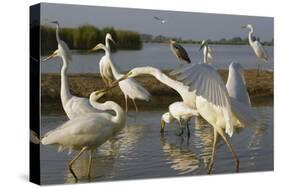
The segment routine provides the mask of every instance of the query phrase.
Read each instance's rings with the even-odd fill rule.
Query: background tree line
[[[112,44],[111,47],[112,50],[120,49],[124,49],[137,50],[142,48],[142,42],[140,34],[136,32],[132,31],[120,30],[116,30],[112,27],[108,27],[101,29],[91,25],[83,25],[76,28],[60,28],[60,38],[66,42],[70,49],[81,50],[88,50],[92,48],[99,43],[105,43],[105,37],[106,33],[110,33],[115,41],[117,45]],[[57,43],[55,33],[55,27],[41,26],[41,49],[42,53],[52,51],[57,49]]]

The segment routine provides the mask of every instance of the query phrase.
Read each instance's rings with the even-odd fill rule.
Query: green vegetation
[[[141,38],[143,42],[157,43],[161,43],[166,42],[172,39],[173,40],[175,40],[181,43],[200,44],[201,44],[202,41],[194,40],[188,40],[180,38],[172,37],[168,37],[161,35],[155,36],[147,34],[143,34],[142,33]],[[248,43],[248,39],[247,37],[243,38],[239,37],[232,37],[234,38],[227,39],[223,38],[219,40],[210,40],[209,38],[209,44],[216,44],[233,45],[247,45]],[[272,46],[274,42],[273,38],[271,41],[262,41],[260,42],[264,45]],[[258,40],[260,40],[259,37]]]
[[[123,49],[138,50],[142,48],[142,43],[141,38],[139,33],[132,31],[116,30],[112,27],[108,27],[100,29],[91,25],[83,25],[76,28],[60,28],[60,35],[61,39],[65,41],[68,45],[70,49],[81,50],[88,50],[92,48],[99,43],[104,43],[106,33],[110,33],[117,44],[117,46],[111,44],[111,48],[113,51],[117,49]],[[55,35],[55,28],[51,27],[41,26],[41,50],[44,54],[44,52],[54,51],[57,47],[57,43]]]

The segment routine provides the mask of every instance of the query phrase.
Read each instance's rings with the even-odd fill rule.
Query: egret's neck
[[[105,41],[106,47],[110,53],[110,48],[109,39],[106,37]]]
[[[164,84],[171,88],[175,90],[180,94],[184,101],[185,98],[185,96],[188,92],[190,93],[186,87],[183,83],[176,80],[172,79],[165,74],[160,71],[159,69],[152,67],[147,67],[143,68],[138,68],[142,75],[143,74],[147,74],[151,75]]]
[[[203,52],[204,58],[204,63],[207,64],[208,64],[208,54],[209,52],[208,45],[207,43],[204,47],[203,51],[204,53]]]
[[[110,65],[112,72],[113,75],[115,79],[119,79],[125,75],[120,73],[119,73],[115,66],[112,62],[111,60],[111,56],[109,50],[106,48],[104,48],[105,53],[105,57],[106,57]]]
[[[56,24],[56,39],[59,44],[60,44],[59,31],[59,26],[60,25]]]
[[[94,101],[90,95],[90,101],[91,105],[95,107],[97,109],[102,111],[113,110],[115,113],[115,115],[112,115],[111,121],[115,123],[117,127],[115,128],[117,128],[124,125],[126,121],[126,115],[123,109],[116,103],[112,101],[108,101],[104,103],[100,103],[95,100]]]
[[[252,40],[253,28],[250,28],[250,30],[248,34],[248,39],[250,44],[254,43],[253,42]]]
[[[62,57],[63,63],[63,65],[61,69],[61,91],[60,91],[62,103],[64,106],[72,96],[69,90],[68,80],[67,79],[67,75],[68,63],[71,63],[66,61],[69,61],[64,57]]]

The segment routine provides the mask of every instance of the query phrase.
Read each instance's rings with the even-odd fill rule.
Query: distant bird
[[[180,62],[182,61],[186,61],[188,64],[192,62],[191,61],[188,54],[184,48],[179,44],[175,41],[174,40],[170,40],[170,48],[172,52],[177,58]]]
[[[75,96],[72,95],[70,91],[67,76],[68,65],[72,63],[72,60],[71,53],[67,45],[64,41],[60,40],[59,33],[59,22],[57,21],[53,21],[52,23],[56,24],[56,37],[58,45],[58,49],[54,51],[51,55],[44,59],[43,62],[53,58],[56,57],[61,57],[63,64],[61,70],[61,87],[60,92],[61,100],[63,107],[63,108],[69,119],[75,118],[76,117],[82,114],[92,112],[96,113],[100,112],[100,111],[96,109],[89,103],[89,99]]]
[[[167,23],[167,20],[160,18],[156,16],[154,16],[154,19],[158,20],[158,22],[159,20],[161,24],[163,24]]]
[[[261,44],[257,39],[257,38],[253,36],[253,32],[254,30],[252,25],[251,24],[247,24],[247,25],[241,27],[244,28],[250,29],[249,30],[248,37],[249,43],[257,57],[261,63],[268,63],[268,57],[262,45]],[[261,64],[258,63],[257,74],[259,73]]]
[[[204,60],[203,62],[207,64],[211,64],[213,59],[213,55],[212,57],[213,52],[210,46],[209,46],[207,41],[205,40],[203,40],[200,47],[200,51],[203,47],[203,59],[204,57],[203,61]]]
[[[138,112],[138,108],[136,104],[135,99],[143,100],[145,101],[149,101],[151,97],[151,94],[133,78],[128,78],[118,83],[120,88],[124,95],[125,99],[125,106],[126,112],[128,111],[128,107],[127,100],[128,96],[133,101],[135,108],[136,112]],[[92,51],[97,51],[95,50],[101,49],[105,51],[105,55],[102,57],[100,61],[106,61],[106,63],[110,65],[115,80],[117,80],[125,76],[124,74],[119,73],[112,61],[111,62],[110,51],[101,43],[100,43],[93,48]]]
[[[189,124],[188,123],[192,116],[197,116],[199,115],[197,111],[193,109],[192,109],[181,101],[177,101],[179,102],[175,102],[170,105],[169,106],[169,112],[167,112],[162,115],[161,122],[161,131],[159,132],[164,132],[165,123],[170,123],[175,120],[179,123],[182,130],[180,134],[181,136],[183,132],[183,123],[186,123],[187,135],[189,140],[190,134]]]
[[[50,131],[45,134],[41,141],[43,145],[55,145],[59,146],[59,151],[63,150],[64,148],[68,148],[70,151],[75,150],[81,150],[68,164],[69,170],[74,177],[77,182],[78,178],[72,168],[72,166],[77,159],[86,151],[90,151],[89,152],[88,178],[92,177],[91,176],[92,156],[93,151],[108,140],[108,139],[121,130],[124,126],[126,122],[126,115],[122,108],[116,103],[112,101],[107,101],[103,103],[96,102],[98,99],[103,96],[106,90],[98,90],[100,91],[93,92],[90,96],[90,102],[100,110],[104,112],[100,113],[92,113],[82,114],[72,119],[67,121],[60,126],[55,129]],[[111,110],[116,114],[112,115],[105,111]]]
[[[106,86],[110,86],[113,81],[114,81],[114,77],[112,72],[110,64],[106,60],[102,60],[99,62],[99,66],[100,74]],[[116,44],[114,40],[112,38],[111,34],[107,33],[105,39],[106,48],[109,50],[110,53],[110,46],[109,41],[111,41],[115,44]]]

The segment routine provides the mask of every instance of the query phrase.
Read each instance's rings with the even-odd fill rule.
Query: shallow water
[[[211,155],[212,137],[212,128],[194,118],[190,124],[191,132],[191,137],[188,143],[185,133],[183,136],[177,136],[178,128],[177,124],[166,125],[165,132],[162,136],[160,133],[160,116],[166,111],[162,110],[150,111],[139,112],[136,118],[134,112],[130,111],[129,113],[127,125],[120,133],[100,147],[94,155],[93,164],[92,177],[91,181],[103,181],[118,180],[169,177],[193,175],[205,175],[207,172],[207,166]],[[273,110],[272,106],[259,106],[255,108],[259,115],[260,119],[259,125],[242,129],[230,139],[231,144],[238,155],[240,160],[240,172],[247,172],[273,170]],[[67,168],[67,163],[75,154],[68,155],[68,151],[57,153],[57,147],[53,146],[41,146],[41,178],[42,184],[74,183],[74,179]],[[230,153],[224,143],[220,140],[217,147],[217,152],[213,172],[215,174],[235,172],[235,164]],[[43,115],[41,121],[42,134],[54,128],[66,121],[67,116],[55,116]],[[74,170],[80,179],[80,182],[89,182],[86,177],[87,173],[88,155],[84,155],[74,164]]]
[[[154,66],[161,69],[174,69],[178,62],[174,55],[171,52],[168,44],[156,44],[144,43],[142,50],[121,50],[112,54],[113,61],[120,71],[127,71],[135,67],[144,66]],[[213,66],[220,69],[228,69],[229,64],[233,61],[239,62],[245,69],[256,69],[257,67],[258,60],[253,51],[249,45],[210,45],[213,50],[213,58],[214,63]],[[99,68],[98,63],[103,54],[104,53],[73,53],[73,61],[69,68],[69,72],[76,73],[99,73]],[[189,55],[192,62],[194,63],[203,62],[203,57],[202,52],[199,52],[199,45],[195,44],[183,44]],[[54,58],[48,63],[41,63],[41,73],[60,72],[61,58]],[[269,59],[268,64],[263,65],[263,69],[269,70],[273,70],[273,46],[266,46],[264,47],[268,55]],[[41,57],[45,58],[46,56]]]

